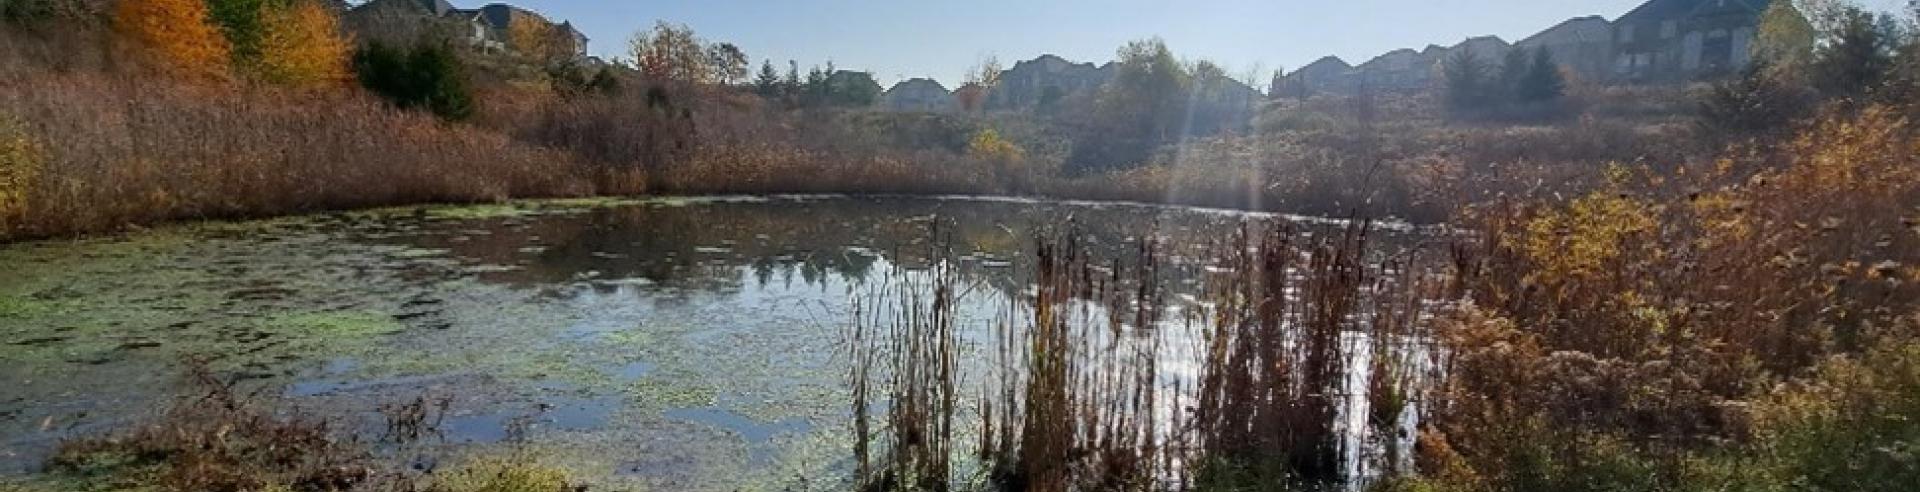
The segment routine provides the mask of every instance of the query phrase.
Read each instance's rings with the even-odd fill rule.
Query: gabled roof
[[[1515,43],[1516,46],[1531,46],[1543,42],[1546,37],[1558,34],[1576,38],[1583,42],[1605,42],[1611,40],[1611,24],[1599,15],[1588,16],[1569,19]]]
[[[926,78],[911,78],[897,83],[886,91],[889,94],[893,94],[899,91],[906,90],[937,90],[944,93],[949,91],[941,84],[934,80]]]
[[[529,11],[504,4],[495,3],[487,5],[479,9],[478,14],[480,20],[492,27],[504,29],[509,27],[513,21],[513,17],[517,14],[534,15]]]
[[[435,15],[445,15],[454,10],[454,7],[446,0],[416,0],[417,4],[426,9],[431,13]]]
[[[1692,11],[1705,0],[1650,0],[1621,16],[1616,22],[1635,22],[1682,17]]]
[[[1336,56],[1326,56],[1315,61],[1296,70],[1296,72],[1311,70],[1342,69],[1342,70],[1354,68],[1348,62]]]

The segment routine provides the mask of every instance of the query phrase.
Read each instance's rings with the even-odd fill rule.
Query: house
[[[1596,15],[1570,19],[1515,43],[1515,47],[1530,51],[1545,49],[1566,72],[1585,80],[1606,80],[1610,75],[1609,71],[1613,57],[1613,25],[1602,17]]]
[[[1359,78],[1359,84],[1371,90],[1404,90],[1425,88],[1431,86],[1433,74],[1432,68],[1437,61],[1411,49],[1399,49],[1376,57],[1355,68]]]
[[[888,111],[911,112],[943,112],[955,110],[957,106],[954,94],[937,81],[925,78],[914,78],[897,83],[881,95],[881,107]]]
[[[347,24],[364,39],[393,43],[411,43],[425,36],[438,36],[460,41],[483,51],[503,52],[516,50],[515,30],[548,34],[556,52],[570,55],[575,58],[585,58],[589,39],[569,22],[556,24],[536,12],[505,4],[491,4],[475,9],[460,9],[445,0],[370,0],[349,10],[346,17]]]
[[[1355,92],[1358,82],[1355,68],[1337,56],[1325,56],[1284,76],[1280,85],[1284,85],[1286,96],[1304,98],[1317,93],[1332,93],[1343,94]]]
[[[1651,0],[1613,22],[1613,77],[1620,80],[1639,82],[1687,80],[1737,71],[1751,62],[1751,49],[1761,17],[1770,4],[1770,0]]]
[[[1336,57],[1325,57],[1276,80],[1273,93],[1288,97],[1304,97],[1316,93],[1350,94],[1364,89],[1405,92],[1430,90],[1442,83],[1438,65],[1465,50],[1489,64],[1498,64],[1510,49],[1547,50],[1565,72],[1584,80],[1617,83],[1683,82],[1735,72],[1752,62],[1751,51],[1761,18],[1773,0],[1650,0],[1612,22],[1598,15],[1569,19],[1510,45],[1496,36],[1473,37],[1446,49],[1431,45],[1422,51],[1394,50],[1353,68]]]
[[[1012,68],[1002,72],[998,82],[990,91],[986,105],[988,109],[1030,109],[1048,106],[1070,95],[1091,91],[1100,87],[1113,78],[1117,68],[1114,63],[1098,66],[1088,63],[1073,63],[1051,54],[1029,60],[1018,62]]]

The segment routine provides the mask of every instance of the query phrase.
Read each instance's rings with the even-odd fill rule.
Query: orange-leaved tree
[[[229,74],[231,47],[220,31],[211,21],[206,3],[202,0],[119,0],[113,11],[113,23],[118,32],[150,51],[163,62],[166,69],[184,76],[211,78],[226,78]]]
[[[297,0],[288,5],[271,7],[262,12],[264,31],[260,45],[259,76],[269,82],[303,88],[323,87],[342,84],[350,78],[349,61],[352,48],[350,40],[343,34],[338,16],[315,0]]]

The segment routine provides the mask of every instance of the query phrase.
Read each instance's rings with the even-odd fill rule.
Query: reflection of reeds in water
[[[950,481],[957,379],[954,321],[957,276],[950,263],[936,261],[925,271],[900,273],[886,280],[870,299],[856,299],[851,337],[854,363],[849,377],[854,395],[856,475],[862,490],[947,490]],[[884,371],[886,411],[883,447],[877,469],[871,447],[872,393],[876,367]]]
[[[1152,241],[1143,242],[1133,265],[1116,262],[1101,272],[1070,235],[1055,243],[1038,245],[1036,259],[1036,289],[1025,310],[1031,316],[1030,323],[1002,322],[998,334],[997,390],[983,400],[981,455],[991,467],[993,483],[1006,490],[1127,489],[1150,488],[1164,466],[1165,435],[1157,417],[1160,338],[1154,332],[1161,303],[1154,283],[1155,257]]]
[[[1405,257],[1378,264],[1368,258],[1369,225],[1360,221],[1329,235],[1315,236],[1286,223],[1250,224],[1215,248],[1207,295],[1187,311],[1186,324],[1163,322],[1170,306],[1162,299],[1161,254],[1152,234],[1138,244],[1134,258],[1094,260],[1073,233],[1040,240],[1033,261],[1035,286],[1002,313],[992,332],[992,360],[980,391],[977,453],[991,488],[1002,490],[1082,490],[1241,489],[1254,484],[1338,485],[1348,479],[1342,441],[1357,431],[1378,436],[1389,474],[1398,461],[1400,424],[1412,400],[1417,339],[1426,297],[1412,287],[1418,272]],[[866,490],[945,490],[952,485],[956,371],[951,276],[939,268],[924,277],[909,276],[890,287],[890,320],[864,311],[854,330],[856,366],[853,372],[859,473]],[[869,440],[871,390],[886,392],[886,429]],[[877,469],[871,466],[869,442],[885,443]],[[1363,411],[1364,428],[1342,427],[1341,419]],[[886,333],[872,332],[880,320],[893,323]],[[872,378],[873,368],[889,371],[886,378]]]

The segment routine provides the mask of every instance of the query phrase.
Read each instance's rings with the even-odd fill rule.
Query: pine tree
[[[425,42],[408,52],[373,43],[356,54],[354,64],[360,83],[369,90],[387,99],[399,108],[424,108],[448,120],[463,120],[472,114],[474,102],[466,79],[463,65],[449,47]]]
[[[1514,99],[1530,69],[1529,59],[1524,48],[1514,47],[1506,52],[1501,64],[1496,88],[1491,89],[1491,98],[1497,102]]]
[[[1442,74],[1445,84],[1445,100],[1450,111],[1463,112],[1483,109],[1486,104],[1490,85],[1485,64],[1470,50],[1459,50],[1461,52],[1449,58],[1442,68]]]
[[[270,0],[205,0],[211,20],[222,31],[231,47],[232,55],[237,66],[244,66],[256,60],[268,28],[265,21],[266,11],[271,8],[283,6]]]
[[[779,95],[781,79],[778,73],[769,60],[765,60],[754,81],[755,92],[762,97],[771,98]]]
[[[298,87],[319,87],[339,84],[349,78],[350,41],[343,37],[339,18],[316,0],[297,0],[291,5],[267,9],[263,19],[265,32],[260,44],[258,67],[261,77],[269,82]]]
[[[218,28],[211,22],[207,6],[202,0],[120,0],[113,11],[113,22],[117,31],[151,53],[163,63],[166,69],[182,76],[213,79],[225,79],[230,75],[231,46]]]
[[[1536,104],[1556,101],[1564,95],[1566,86],[1565,79],[1558,64],[1554,61],[1550,52],[1544,47],[1538,47],[1534,52],[1530,62],[1526,64],[1526,70],[1519,78],[1519,83],[1514,94],[1519,102],[1527,104]]]
[[[1873,92],[1886,80],[1893,63],[1891,40],[1887,30],[1872,13],[1853,7],[1842,12],[1835,32],[1831,33],[1829,41],[1821,46],[1816,53],[1812,72],[1816,87],[1829,97],[1861,99]]]

